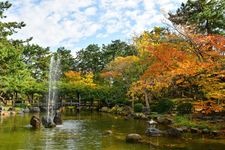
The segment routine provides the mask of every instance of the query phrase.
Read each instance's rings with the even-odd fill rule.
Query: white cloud
[[[154,25],[159,25],[164,17],[160,10],[161,9],[167,12],[170,10],[174,10],[181,2],[187,0],[111,0],[40,0],[9,0],[12,2],[13,6],[7,14],[7,21],[23,21],[28,25],[20,31],[14,37],[24,39],[32,36],[34,37],[33,42],[45,46],[56,47],[63,46],[74,49],[78,45],[84,41],[86,44],[89,37],[104,38],[108,37],[115,33],[123,35],[126,38],[133,33],[139,33],[150,28]]]
[[[90,7],[86,9],[85,12],[86,15],[91,16],[96,14],[97,10],[95,7]]]

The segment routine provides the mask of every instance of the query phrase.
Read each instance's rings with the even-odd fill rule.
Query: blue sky
[[[120,39],[126,41],[130,41],[133,35],[137,35],[143,31],[151,29],[154,26],[158,25],[162,26],[166,20],[165,17],[168,11],[175,11],[180,6],[181,2],[185,2],[187,0],[9,0],[13,5],[7,13],[7,21],[23,21],[26,23],[26,27],[19,31],[13,38],[25,39],[33,36],[33,42],[45,47],[49,46],[53,50],[61,46],[71,49],[74,54],[77,50],[84,48],[88,45],[93,43],[100,44],[106,44],[113,40]]]

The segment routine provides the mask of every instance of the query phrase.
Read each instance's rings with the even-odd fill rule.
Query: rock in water
[[[51,118],[47,118],[46,116],[44,117],[42,117],[42,123],[45,128],[51,128],[56,127],[56,125],[52,120]]]
[[[151,127],[147,129],[145,133],[149,135],[150,136],[161,136],[163,132],[160,130],[156,128],[152,127]]]
[[[112,131],[111,130],[107,130],[103,132],[103,135],[111,135],[112,133]]]
[[[32,113],[36,113],[40,112],[40,108],[38,107],[32,107],[28,110]]]
[[[182,136],[181,131],[179,129],[171,127],[171,128],[166,131],[167,135],[171,137],[176,137],[177,138]]]
[[[139,143],[142,139],[142,138],[139,134],[133,133],[132,134],[128,134],[126,137],[126,142],[131,143]]]
[[[36,116],[32,116],[32,117],[30,121],[30,126],[31,124],[33,128],[38,129],[41,127],[41,123],[40,118]]]
[[[53,122],[57,125],[61,125],[62,123],[61,113],[60,112],[56,112],[55,116],[54,117]]]

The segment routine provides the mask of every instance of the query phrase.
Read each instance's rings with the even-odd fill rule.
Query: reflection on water
[[[63,116],[64,121],[62,125],[58,126],[55,128],[43,128],[39,130],[34,130],[28,125],[31,117],[30,115],[10,117],[6,118],[1,118],[0,129],[0,149],[6,150],[7,149],[12,150],[16,149],[25,150],[35,149],[48,150],[65,149],[74,150],[154,150],[150,145],[138,144],[129,144],[125,143],[125,136],[129,133],[138,133],[143,135],[147,124],[145,121],[133,120],[127,121],[121,118],[105,114],[104,115],[96,113],[92,114],[88,113],[83,113],[78,115],[74,114],[67,114]],[[160,145],[170,145],[172,150],[202,150],[203,146],[205,150],[225,150],[225,139],[207,139],[197,138],[193,140],[182,140],[160,137],[149,138],[144,136],[148,140],[150,140],[154,143]],[[113,132],[112,135],[104,136],[101,134],[106,130],[110,130]]]

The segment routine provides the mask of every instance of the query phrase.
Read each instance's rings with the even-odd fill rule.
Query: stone
[[[123,118],[126,120],[128,120],[132,119],[132,116],[131,115],[127,115]]]
[[[200,130],[197,128],[192,128],[190,129],[191,133],[200,133]]]
[[[133,115],[134,119],[142,119],[147,120],[149,118],[143,113],[134,113]]]
[[[124,106],[123,109],[123,113],[124,115],[128,115],[131,114],[133,109],[131,108],[133,107],[128,106]]]
[[[107,107],[103,107],[99,110],[102,112],[108,112],[109,110],[109,108]]]
[[[139,134],[133,133],[129,134],[126,136],[126,142],[131,143],[137,143],[141,142],[142,138]]]
[[[46,128],[51,128],[56,127],[56,125],[51,118],[47,118],[46,116],[44,117],[42,117],[42,125]]]
[[[147,129],[145,133],[150,136],[161,136],[163,132],[160,130],[156,128],[151,127]]]
[[[160,124],[167,125],[169,125],[173,123],[173,120],[169,118],[158,118],[157,122]]]
[[[55,124],[56,125],[61,125],[62,123],[61,113],[60,112],[56,112],[55,116],[54,117],[53,121]]]
[[[31,107],[30,110],[31,113],[35,113],[40,112],[40,108],[38,107]]]
[[[112,131],[111,130],[107,130],[103,132],[103,135],[111,135],[112,133]]]
[[[25,113],[29,113],[30,112],[29,108],[26,108],[22,111]]]
[[[209,134],[210,133],[209,129],[206,128],[202,130],[202,134]]]
[[[166,131],[166,134],[171,137],[176,137],[177,138],[182,136],[182,134],[180,134],[184,131],[183,130],[181,131],[179,127],[179,129],[175,128],[172,128],[172,127]]]
[[[184,129],[180,127],[181,128],[176,128],[176,130],[177,130],[181,133],[185,132],[184,131]]]
[[[221,135],[221,132],[216,130],[215,130],[210,133],[214,136],[218,136]]]
[[[33,128],[38,129],[41,127],[41,123],[40,118],[36,116],[32,116],[31,121],[30,119],[30,124]]]
[[[183,127],[179,127],[181,128],[183,133],[189,132],[189,128],[185,126],[181,126]]]

